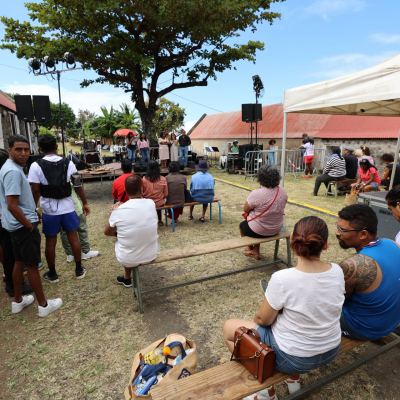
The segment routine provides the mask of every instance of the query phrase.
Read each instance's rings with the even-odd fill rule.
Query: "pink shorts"
[[[314,162],[313,161],[314,156],[312,155],[308,156],[304,156],[303,158],[303,162],[307,164],[310,163]]]

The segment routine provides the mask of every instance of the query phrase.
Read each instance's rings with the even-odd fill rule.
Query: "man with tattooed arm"
[[[377,234],[377,228],[378,222],[376,214],[368,205],[356,204],[343,208],[339,213],[339,218],[336,224],[336,236],[342,249],[353,248],[358,252],[339,263],[343,270],[345,278],[346,299],[344,304],[340,321],[343,336],[358,340],[373,340],[383,337],[396,329],[400,322],[400,247],[394,241],[387,239],[378,239]]]

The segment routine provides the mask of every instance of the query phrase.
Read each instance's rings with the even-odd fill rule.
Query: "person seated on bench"
[[[378,170],[371,164],[369,160],[365,159],[360,159],[360,167],[358,173],[358,177],[357,182],[350,185],[353,187],[359,187],[361,191],[365,192],[369,192],[373,190],[378,190],[380,185],[381,181]]]
[[[357,340],[373,340],[381,338],[394,331],[400,323],[400,270],[398,261],[400,257],[400,247],[390,239],[378,239],[377,235],[378,219],[372,208],[364,204],[355,204],[344,208],[339,213],[336,234],[340,246],[344,249],[355,248],[357,253],[341,262],[340,265],[343,270],[345,278],[346,297],[340,322],[343,336]]]
[[[157,215],[154,203],[151,199],[143,199],[143,186],[142,179],[136,175],[130,175],[125,182],[125,190],[129,198],[128,202],[121,204],[112,211],[109,221],[105,229],[104,234],[108,236],[118,236],[115,245],[115,254],[117,261],[125,268],[125,275],[117,277],[117,282],[128,288],[132,286],[131,274],[132,268],[153,261],[157,256]]]
[[[132,163],[130,159],[126,157],[121,163],[121,167],[123,174],[114,180],[113,185],[112,191],[113,195],[114,203],[120,202],[124,203],[129,200],[129,199],[125,192],[125,181],[127,177],[132,175]]]
[[[252,191],[249,195],[244,206],[244,213],[248,214],[247,219],[241,222],[239,226],[241,237],[245,236],[259,238],[274,236],[279,233],[282,228],[284,220],[284,210],[288,200],[287,193],[283,187],[279,187],[279,183],[281,178],[279,171],[275,166],[267,165],[263,165],[259,170],[257,174],[257,180],[260,184],[260,188]],[[260,244],[252,246],[246,246],[244,255],[253,257],[258,260],[260,259]]]
[[[262,279],[261,284],[265,293],[264,300],[253,321],[243,320],[227,320],[223,326],[224,339],[230,351],[234,349],[234,333],[237,328],[243,326],[256,329],[260,335],[263,342],[271,347],[275,352],[275,370],[292,375],[287,381],[290,394],[300,389],[300,375],[332,362],[339,354],[341,343],[340,317],[344,300],[345,289],[343,273],[339,265],[321,261],[321,253],[328,248],[328,227],[322,219],[311,215],[302,219],[295,224],[291,239],[291,247],[298,257],[297,267],[275,272],[268,283]],[[245,398],[253,400],[276,399],[273,387],[268,388]]]
[[[332,146],[332,153],[329,157],[323,171],[323,174],[316,178],[314,190],[312,194],[313,196],[317,196],[320,187],[323,182],[328,189],[328,182],[333,181],[338,181],[346,179],[346,163],[340,152],[340,148],[337,146]]]
[[[168,196],[168,188],[167,181],[165,177],[161,176],[160,166],[157,161],[153,161],[148,164],[147,172],[143,180],[143,197],[154,201],[156,208],[164,205],[165,198],[169,197]],[[158,218],[158,222],[159,226],[163,226],[161,210],[157,210]]]
[[[214,179],[211,174],[206,171],[210,168],[205,160],[200,160],[198,165],[196,165],[196,170],[200,171],[193,175],[191,179],[190,189],[193,202],[198,202],[203,203],[202,217],[199,220],[204,223],[205,221],[205,215],[208,205],[214,198],[215,193],[214,190],[215,183]],[[190,206],[190,214],[188,218],[189,220],[193,220],[193,212],[194,206]]]
[[[358,163],[358,158],[353,154],[355,149],[351,146],[347,146],[345,147],[344,148],[344,157],[346,165],[346,179],[356,179],[359,166]]]
[[[387,193],[386,198],[385,197],[389,209],[391,210],[394,217],[399,223],[400,221],[400,185],[398,185],[394,187]],[[395,240],[398,245],[400,245],[400,231],[396,236]]]
[[[185,191],[187,188],[187,176],[180,174],[180,166],[178,162],[171,162],[169,165],[169,173],[166,178],[168,187],[168,197],[166,201],[166,205],[173,205],[178,207],[174,209],[174,215],[175,223],[178,222],[178,218],[183,212],[183,206],[185,202]],[[172,214],[170,208],[167,211],[169,218],[172,218]]]
[[[381,160],[386,166],[384,174],[381,179],[381,181],[380,185],[383,186],[389,187],[392,173],[394,164],[394,158],[392,154],[388,154],[386,153],[381,156]],[[398,164],[395,168],[395,175],[394,180],[393,187],[399,185],[400,183],[400,167]]]

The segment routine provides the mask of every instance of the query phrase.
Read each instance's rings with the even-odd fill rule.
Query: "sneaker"
[[[22,285],[21,290],[21,294],[24,295],[30,294],[33,293],[33,290],[31,286],[30,285],[23,282]],[[14,297],[14,289],[12,286],[6,285],[6,287],[5,289],[9,296],[10,297]]]
[[[267,388],[251,395],[244,398],[241,400],[278,400],[278,397],[275,392],[274,386],[271,386]]]
[[[34,302],[34,298],[32,295],[28,295],[23,297],[21,302],[20,303],[14,302],[12,302],[12,313],[18,313],[22,311],[22,309]]]
[[[314,178],[314,176],[312,175],[310,175],[309,178]]]
[[[261,279],[260,282],[260,284],[264,294],[265,294],[268,284],[268,283],[265,279]]]
[[[82,269],[77,271],[77,269],[75,272],[77,280],[78,279],[83,279],[85,277],[86,273],[86,268],[82,268]]]
[[[47,305],[46,307],[38,306],[38,313],[39,317],[45,317],[56,310],[61,307],[63,303],[62,300],[63,299],[58,298],[57,299],[49,300],[47,300]]]
[[[95,251],[91,250],[87,253],[82,253],[82,260],[87,260],[91,258],[95,258],[94,257],[98,256],[99,252],[100,251]]]
[[[43,263],[39,263],[38,266],[38,271],[40,271],[44,268],[44,264]],[[23,275],[26,276],[27,274],[27,269],[25,265],[23,272]]]
[[[59,282],[59,279],[57,273],[51,275],[49,271],[45,273],[44,272],[43,278],[51,283],[55,283]]]
[[[308,176],[306,175],[300,177],[303,179],[308,179]]]
[[[126,279],[122,276],[118,276],[117,278],[117,282],[120,284],[124,285],[127,288],[132,287],[132,280],[131,278],[127,279]]]
[[[70,263],[74,261],[74,256],[72,255],[67,255],[67,262]]]
[[[301,389],[300,379],[300,375],[295,375],[285,380],[285,382],[288,386],[289,392],[291,394]]]

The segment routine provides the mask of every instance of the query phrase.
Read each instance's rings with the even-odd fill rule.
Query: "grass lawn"
[[[116,284],[116,276],[123,272],[114,256],[114,240],[102,234],[109,215],[108,207],[112,202],[111,193],[112,181],[106,180],[103,187],[108,198],[101,199],[99,182],[84,183],[91,211],[88,221],[92,249],[101,251],[99,257],[83,262],[88,271],[84,280],[75,280],[73,263],[68,265],[61,246],[58,242],[56,265],[61,279],[58,284],[43,283],[47,298],[61,297],[65,303],[60,310],[43,319],[38,319],[36,302],[17,315],[11,314],[11,300],[3,289],[0,293],[0,399],[54,400],[59,399],[122,399],[124,389],[128,382],[134,354],[165,334],[178,332],[194,340],[198,347],[199,357],[198,371],[230,359],[222,337],[222,325],[227,318],[253,318],[264,297],[258,284],[261,278],[269,278],[277,267],[271,267],[143,297],[145,313],[140,314],[131,290]],[[238,236],[243,205],[248,195],[248,191],[216,181],[216,195],[222,199],[222,225],[218,224],[217,207],[214,208],[214,220],[199,223],[200,207],[194,210],[195,221],[187,221],[188,211],[187,207],[173,234],[171,226],[158,228],[162,249],[179,247],[183,252],[193,244],[211,242]],[[241,249],[140,268],[142,283],[146,289],[202,276],[207,272],[212,274],[246,266],[257,261],[245,257]],[[328,385],[308,398],[313,399],[389,399],[382,388],[384,377],[378,381],[371,371],[371,363]],[[344,198],[325,198],[322,186],[318,197],[310,197],[315,179],[295,179],[287,174],[285,185],[289,198],[335,212],[343,208]],[[318,215],[326,221],[330,230],[330,246],[323,256],[323,260],[339,262],[353,252],[341,250],[334,235],[336,218],[288,203],[286,210],[287,229],[291,229],[300,218],[309,215]],[[376,346],[368,344],[345,355],[330,365],[306,375],[303,382],[309,383],[358,358]],[[257,189],[257,183],[238,175],[229,175],[212,167],[211,172],[215,177]],[[400,371],[399,349],[393,349],[389,369]],[[272,259],[274,244],[265,244],[261,246],[262,260]],[[277,386],[278,395],[282,397],[288,392],[283,383]],[[285,258],[285,247],[282,242],[280,256]],[[387,376],[387,386],[394,379]]]

